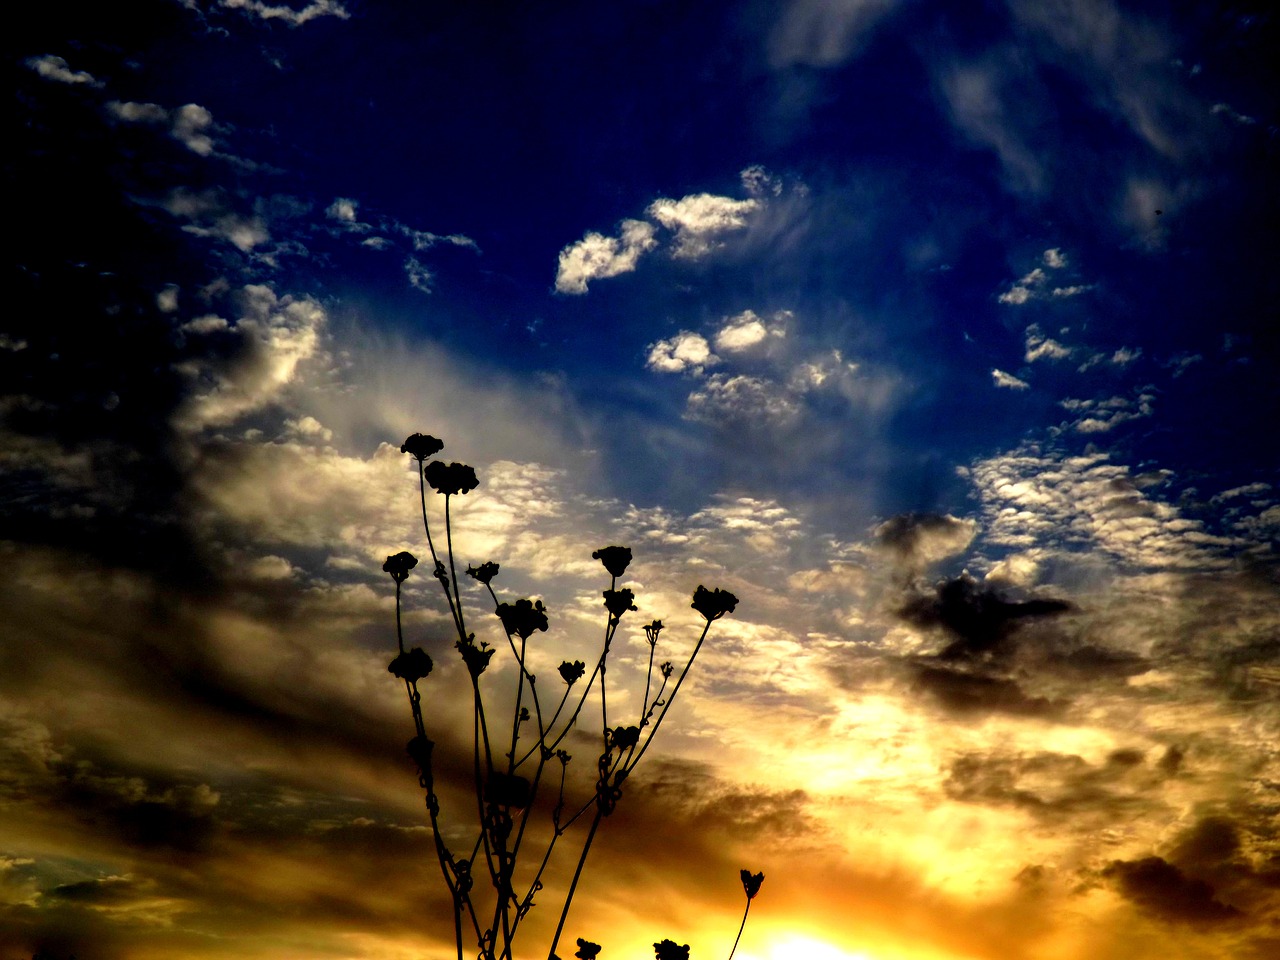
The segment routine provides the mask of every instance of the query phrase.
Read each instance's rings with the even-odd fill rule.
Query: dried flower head
[[[418,646],[409,651],[401,653],[392,660],[388,667],[388,671],[400,678],[410,682],[415,682],[429,675],[433,667],[433,663],[430,657]]]
[[[754,899],[758,893],[764,878],[764,873],[751,874],[748,870],[742,869],[740,872],[742,883],[748,900]]]
[[[667,938],[662,941],[654,944],[656,960],[689,960],[690,945],[678,945]]]
[[[410,570],[417,565],[417,559],[410,553],[403,551],[386,558],[382,568],[384,572],[388,572],[397,584],[404,582],[407,578]]]
[[[479,486],[474,467],[456,462],[446,464],[439,460],[430,462],[424,469],[424,476],[428,485],[442,495],[465,494]]]
[[[674,668],[670,661],[665,661],[660,666],[660,670],[663,677],[668,678],[673,674]]]
[[[477,646],[474,641],[474,634],[470,634],[465,641],[461,640],[455,642],[455,647],[460,653],[473,679],[479,677],[486,669],[495,651],[483,643]]]
[[[467,575],[481,583],[488,585],[498,573],[500,568],[498,563],[491,561],[487,561],[478,567],[474,567],[469,565],[466,571]]]
[[[700,585],[695,590],[691,607],[699,612],[709,622],[719,619],[725,614],[733,612],[738,602],[738,598],[731,593],[718,589],[708,591],[704,586]]]
[[[625,612],[638,610],[634,603],[634,592],[627,587],[620,590],[603,590],[604,604],[613,617],[620,618]]]
[[[519,636],[525,641],[534,631],[548,631],[548,620],[546,610],[541,600],[533,602],[527,599],[518,599],[515,604],[501,603],[496,609],[496,614],[500,618],[506,633]]]
[[[563,661],[558,668],[559,673],[564,681],[568,684],[571,685],[583,676],[585,672],[585,663],[582,661]]]
[[[661,620],[654,620],[643,628],[648,642],[651,646],[655,646],[663,626]]]
[[[630,548],[618,546],[609,546],[592,552],[592,559],[599,559],[613,578],[621,577],[624,573],[632,559],[632,552]]]
[[[443,442],[433,436],[416,433],[406,439],[400,449],[402,453],[407,453],[420,462],[440,451],[444,446]]]
[[[611,739],[612,745],[621,749],[627,749],[638,744],[640,733],[639,727],[635,726],[618,726],[611,731]]]
[[[578,937],[577,942],[578,950],[573,955],[580,960],[595,960],[601,949],[601,945],[593,943]]]

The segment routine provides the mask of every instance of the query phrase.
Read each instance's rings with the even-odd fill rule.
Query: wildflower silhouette
[[[689,657],[680,671],[669,661],[654,663],[663,621],[655,620],[642,628],[650,652],[643,695],[634,723],[610,723],[606,662],[623,615],[637,610],[633,589],[617,585],[633,559],[631,548],[613,545],[592,552],[611,578],[603,597],[607,614],[600,651],[587,660],[564,660],[556,670],[565,684],[555,710],[546,709],[529,668],[530,641],[550,629],[550,613],[540,598],[500,601],[492,585],[501,567],[492,561],[466,567],[465,573],[484,590],[505,637],[517,671],[508,722],[495,711],[485,674],[499,650],[469,633],[456,571],[450,506],[452,497],[474,491],[480,483],[472,466],[429,459],[445,447],[430,435],[412,434],[400,448],[415,461],[424,533],[431,559],[431,577],[439,583],[452,623],[454,646],[467,672],[474,715],[471,766],[474,784],[473,843],[455,826],[445,827],[433,769],[434,749],[418,686],[432,674],[433,661],[420,646],[406,651],[402,621],[402,587],[419,561],[406,550],[388,557],[382,568],[395,582],[397,654],[387,669],[405,685],[415,731],[406,748],[425,794],[437,861],[451,899],[457,960],[468,953],[464,941],[474,937],[478,960],[514,960],[513,943],[544,884],[544,876],[558,847],[577,842],[576,862],[546,957],[554,960],[593,840],[622,798],[623,789],[665,719],[715,621],[734,611],[739,600],[727,591],[697,586],[691,605],[705,620]],[[565,792],[571,755],[561,745],[584,718],[584,709],[594,693],[600,707],[600,748],[592,797],[571,804]],[[556,793],[546,840],[535,842],[530,822],[542,790]],[[444,496],[444,541],[439,549],[429,517],[426,487]],[[689,960],[689,948],[666,939],[654,944],[657,960]],[[596,960],[602,946],[578,937],[575,959]],[[749,906],[764,876],[743,871]],[[559,777],[546,775],[551,762],[559,763]]]

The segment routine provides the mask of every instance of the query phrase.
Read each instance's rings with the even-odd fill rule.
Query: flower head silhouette
[[[632,552],[630,548],[618,546],[609,546],[592,552],[592,558],[600,560],[608,572],[615,578],[623,576],[632,559]]]
[[[527,599],[519,599],[514,604],[502,603],[497,606],[496,613],[501,620],[507,633],[519,636],[525,641],[535,631],[547,631],[549,626],[546,610],[541,600],[532,602]]]
[[[628,588],[618,590],[603,590],[604,604],[613,617],[620,618],[625,612],[638,610],[634,603],[634,592]]]
[[[593,943],[578,937],[577,942],[578,950],[573,955],[580,960],[596,960],[596,959],[602,947],[598,944]]]
[[[739,599],[731,593],[718,589],[708,590],[700,584],[695,591],[691,607],[696,610],[710,622],[721,618],[724,614],[734,612]]]
[[[665,939],[660,942],[654,944],[656,960],[689,960],[690,945],[678,945],[669,939]]]
[[[659,635],[663,627],[662,621],[658,620],[654,620],[643,628],[646,636],[646,639],[650,646],[655,646]]]
[[[402,453],[407,453],[420,462],[440,451],[444,445],[442,441],[432,436],[416,433],[406,439],[400,449]]]
[[[415,682],[429,675],[433,667],[433,663],[430,657],[418,646],[409,651],[401,653],[391,661],[387,670],[400,678],[410,682]]]
[[[466,574],[479,582],[487,586],[498,573],[500,568],[498,563],[489,561],[482,564],[478,567],[468,566]]]
[[[406,580],[410,570],[417,565],[417,558],[405,551],[401,552],[386,558],[382,569],[391,575],[396,584],[402,583]]]
[[[470,634],[465,641],[459,640],[455,642],[455,648],[459,650],[472,678],[477,678],[486,670],[495,650],[484,644],[477,646],[474,641],[474,634]]]
[[[442,495],[465,494],[479,486],[474,467],[456,462],[446,464],[439,460],[430,462],[424,469],[424,476],[428,485]]]
[[[748,900],[754,899],[758,893],[764,878],[764,873],[751,874],[748,870],[742,869],[740,873],[744,889]]]
[[[583,661],[564,661],[558,666],[558,671],[562,678],[566,683],[571,685],[585,674],[585,665]]]

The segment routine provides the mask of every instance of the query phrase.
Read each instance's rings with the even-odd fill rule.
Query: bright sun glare
[[[765,954],[761,955],[761,960],[875,960],[870,955],[863,952],[850,953],[832,946],[819,940],[803,936],[788,936],[774,942]]]

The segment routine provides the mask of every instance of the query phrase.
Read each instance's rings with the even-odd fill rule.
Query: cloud
[[[801,409],[797,398],[785,387],[765,378],[741,374],[714,373],[687,397],[685,416],[690,420],[724,425],[733,422],[764,424],[783,424],[793,419]]]
[[[98,81],[88,72],[72,70],[64,58],[53,55],[45,55],[37,57],[30,57],[25,62],[26,66],[45,79],[72,85],[86,84],[93,87],[102,87],[102,83]]]
[[[1067,266],[1067,259],[1060,248],[1051,248],[1045,250],[1043,254],[1043,260],[1045,265],[1053,269],[1059,269]]]
[[[981,587],[971,576],[964,575],[938,584],[935,595],[918,596],[907,601],[898,612],[901,617],[913,625],[925,627],[939,626],[951,640],[937,655],[943,661],[966,660],[990,654],[1007,654],[1012,649],[1014,633],[1023,622],[1057,616],[1072,609],[1070,603],[1055,599],[1035,599],[1024,601],[1006,601],[994,589]]]
[[[623,220],[619,237],[608,237],[595,232],[588,232],[583,239],[560,251],[555,287],[559,293],[586,294],[589,281],[616,276],[633,271],[640,257],[657,245],[654,226],[648,222],[636,220]]]
[[[1081,416],[1069,425],[1075,432],[1085,434],[1105,433],[1126,422],[1151,416],[1154,412],[1155,394],[1142,393],[1132,400],[1118,396],[1100,400],[1085,400],[1070,398],[1060,401],[1058,405]]]
[[[294,379],[301,364],[317,355],[327,320],[324,309],[312,298],[279,297],[270,287],[250,284],[242,290],[242,317],[225,327],[240,343],[239,353],[226,361],[190,362],[181,368],[193,383],[192,393],[174,416],[175,426],[190,434],[211,426],[226,426],[274,401]],[[212,334],[218,327],[208,327]]]
[[[417,257],[409,256],[404,263],[404,270],[410,285],[424,293],[430,293],[432,290],[433,274]]]
[[[994,385],[999,388],[1004,388],[1016,390],[1025,390],[1029,388],[1029,384],[1017,377],[993,367],[991,373]]]
[[[958,518],[951,515],[909,513],[893,517],[877,526],[873,532],[877,545],[892,557],[897,565],[913,571],[921,571],[941,560],[960,553],[971,543],[979,528],[975,520]]]
[[[349,198],[337,197],[326,209],[325,213],[328,218],[354,226],[358,225],[358,201]]]
[[[1136,860],[1112,860],[1101,872],[1103,877],[1112,881],[1123,895],[1143,909],[1165,920],[1190,924],[1226,921],[1240,916],[1239,910],[1216,899],[1214,888],[1204,881],[1187,876],[1177,867],[1160,857],[1151,856]]]
[[[845,61],[859,49],[875,26],[899,5],[898,0],[789,0],[767,38],[767,49],[770,66],[777,70],[794,66],[819,67],[833,67]]]
[[[1026,350],[1024,356],[1025,361],[1029,363],[1044,359],[1058,360],[1071,356],[1072,349],[1053,339],[1043,335],[1038,325],[1032,324],[1025,330],[1025,338]]]
[[[107,103],[106,108],[115,118],[133,123],[166,124],[170,125],[170,136],[198,155],[209,156],[214,153],[215,143],[206,131],[213,125],[213,118],[209,109],[191,102],[175,110],[170,110],[158,104],[141,102],[123,102],[114,100]]]
[[[720,238],[723,234],[743,229],[747,226],[748,216],[760,208],[762,201],[755,199],[736,200],[728,197],[702,193],[686,196],[679,200],[661,198],[653,202],[647,210],[647,214],[675,234],[675,246],[672,255],[678,259],[698,259],[707,255],[722,245]]]
[[[330,16],[345,20],[351,16],[344,6],[336,0],[311,0],[299,9],[285,4],[273,4],[259,0],[217,0],[218,4],[227,9],[236,10],[263,20],[279,20],[286,23],[291,27],[296,27],[318,18]]]
[[[1046,189],[1048,176],[1035,149],[1027,143],[1016,119],[1010,115],[1004,92],[1005,88],[1019,81],[1006,75],[1012,68],[993,61],[985,64],[954,65],[940,74],[939,85],[952,122],[964,135],[974,142],[992,149],[1000,160],[1010,186],[1019,193],[1038,194]]]
[[[725,318],[724,325],[713,335],[716,349],[728,354],[748,352],[758,347],[771,337],[781,338],[786,336],[786,328],[782,325],[791,314],[784,311],[774,316],[772,327],[751,310],[746,310],[740,314]]]
[[[668,373],[688,372],[699,373],[706,367],[714,365],[720,362],[719,358],[711,352],[710,346],[705,337],[696,333],[682,330],[673,337],[658,341],[650,345],[646,361],[646,369]]]
[[[163,208],[173,216],[193,221],[181,229],[196,236],[213,238],[226,241],[247,254],[271,239],[266,223],[259,215],[248,216],[230,209],[223,194],[214,190],[197,193],[181,188],[172,192],[163,204]]]
[[[1199,520],[1183,517],[1177,508],[1146,493],[1161,482],[1132,474],[1126,466],[1109,462],[1108,454],[1097,452],[1077,455],[1049,452],[1030,442],[1013,451],[974,464],[969,472],[983,505],[984,538],[989,544],[1019,548],[1039,546],[1062,550],[1083,550],[1094,546],[1114,558],[1140,568],[1169,569],[1213,569],[1223,566],[1225,552],[1245,546],[1241,539],[1210,533]]]

